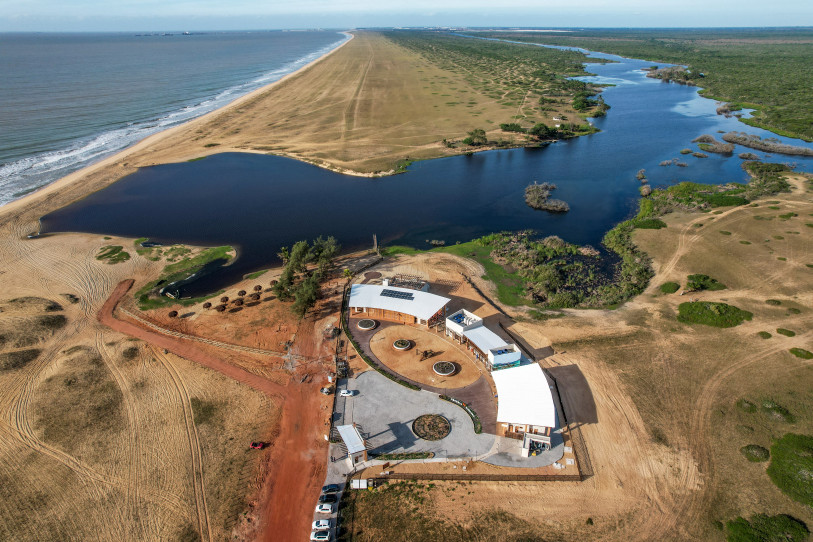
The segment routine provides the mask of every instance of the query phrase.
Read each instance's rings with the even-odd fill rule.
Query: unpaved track
[[[307,533],[321,483],[325,475],[324,459],[326,447],[323,435],[327,430],[324,424],[324,414],[320,409],[320,398],[311,384],[290,383],[285,387],[225,362],[196,346],[194,341],[148,329],[127,321],[117,319],[114,315],[117,305],[132,286],[133,280],[127,279],[118,284],[97,315],[99,321],[117,331],[140,339],[151,344],[159,360],[170,372],[182,396],[195,478],[194,488],[199,531],[205,539],[207,533],[211,536],[203,482],[202,462],[199,441],[192,417],[188,391],[184,387],[168,358],[161,353],[164,348],[176,355],[195,362],[251,387],[283,402],[279,433],[274,443],[271,458],[271,475],[261,499],[264,504],[265,525],[261,536],[263,540],[278,542],[301,540]]]
[[[166,349],[181,357],[188,359],[271,396],[284,397],[286,388],[266,379],[223,361],[218,357],[199,348],[191,341],[172,336],[168,336],[139,326],[135,324],[115,318],[113,312],[121,299],[131,288],[134,281],[129,279],[119,283],[102,307],[97,316],[99,322],[117,331],[140,339],[160,348]]]
[[[206,500],[206,493],[204,479],[204,467],[199,436],[192,412],[191,399],[188,388],[170,359],[157,348],[152,345],[152,352],[155,357],[167,371],[170,376],[177,394],[180,399],[183,410],[184,422],[192,467],[193,477],[193,484],[196,518],[200,535],[203,541],[212,541],[211,523]]]

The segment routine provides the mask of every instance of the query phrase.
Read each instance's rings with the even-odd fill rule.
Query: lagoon
[[[635,212],[640,183],[634,173],[644,168],[653,188],[688,181],[713,184],[748,181],[736,153],[753,152],[768,161],[795,163],[800,170],[813,171],[813,158],[771,155],[738,146],[733,156],[710,154],[708,159],[679,154],[682,148],[699,149],[690,141],[700,135],[736,130],[810,147],[801,141],[779,136],[715,114],[716,102],[698,96],[697,89],[646,78],[641,69],[652,63],[609,55],[591,54],[614,62],[588,65],[596,76],[581,79],[616,85],[604,90],[604,98],[612,107],[606,117],[592,120],[602,132],[537,148],[489,151],[415,163],[400,175],[374,179],[345,176],[284,157],[234,153],[218,154],[199,161],[155,166],[143,169],[74,204],[43,217],[43,232],[75,231],[148,238],[157,242],[208,245],[233,244],[240,255],[232,264],[201,277],[184,286],[181,295],[198,295],[230,285],[247,273],[278,264],[277,251],[299,240],[334,235],[347,251],[371,246],[373,233],[381,243],[429,248],[428,241],[463,242],[495,231],[533,229],[541,236],[557,235],[570,242],[598,247],[605,232]],[[553,197],[569,202],[570,212],[558,215],[531,209],[524,204],[524,187],[535,181],[557,184]],[[660,162],[677,157],[689,166],[659,166]]]

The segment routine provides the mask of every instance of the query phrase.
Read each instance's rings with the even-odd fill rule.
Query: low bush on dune
[[[670,294],[677,292],[680,288],[680,284],[675,282],[666,282],[660,286],[661,293]]]
[[[17,369],[23,367],[38,357],[41,352],[39,349],[26,349],[28,350],[13,351],[0,354],[0,371],[7,371]]]
[[[808,506],[813,506],[813,436],[789,433],[776,441],[771,448],[771,462],[767,470],[768,475],[777,487],[784,493],[793,499]]]
[[[766,415],[774,420],[786,423],[794,423],[796,420],[795,416],[786,408],[772,400],[766,398],[760,405],[760,410]]]
[[[813,352],[800,348],[793,348],[789,350],[790,353],[799,358],[807,360],[813,359]]]
[[[748,520],[739,517],[726,523],[727,542],[802,542],[806,540],[809,534],[809,530],[804,523],[788,515],[780,515],[770,516],[763,514],[757,514]]]
[[[763,462],[768,460],[770,456],[770,451],[761,446],[754,444],[750,444],[740,448],[740,451],[748,461],[755,462]]]
[[[679,322],[690,324],[699,324],[722,328],[727,328],[734,327],[752,319],[753,314],[747,311],[742,310],[734,306],[723,303],[711,302],[686,302],[679,305],[677,318]]]
[[[694,291],[703,291],[701,290],[716,291],[726,289],[726,286],[715,279],[703,274],[695,274],[687,276],[687,289]]]

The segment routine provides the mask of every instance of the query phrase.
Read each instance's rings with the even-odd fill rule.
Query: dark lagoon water
[[[181,123],[223,106],[238,97],[278,79],[320,56],[346,39],[346,35],[331,31],[288,32],[269,31],[265,32],[216,32],[185,35],[181,33],[140,35],[129,33],[104,33],[36,34],[0,33],[0,205],[114,153],[153,133]]]
[[[533,149],[498,150],[415,163],[405,174],[377,179],[344,176],[283,157],[233,153],[216,155],[200,161],[145,168],[99,192],[43,218],[44,232],[77,231],[148,238],[165,243],[181,242],[205,245],[234,244],[240,255],[233,264],[197,279],[183,288],[182,295],[198,295],[228,285],[249,272],[274,265],[279,248],[299,240],[334,235],[347,251],[370,246],[374,232],[381,243],[400,243],[424,249],[433,238],[450,244],[502,230],[534,229],[541,235],[557,235],[570,242],[598,246],[605,232],[635,211],[640,183],[634,174],[643,167],[654,187],[687,180],[712,184],[748,180],[736,153],[750,151],[769,160],[796,163],[800,170],[813,171],[813,158],[774,156],[738,147],[732,157],[712,154],[704,159],[678,154],[682,148],[698,149],[690,141],[700,135],[737,130],[771,138],[772,134],[715,114],[716,102],[699,97],[696,89],[646,78],[640,68],[650,66],[649,62],[595,54],[616,62],[589,65],[589,70],[599,75],[586,79],[617,85],[606,89],[603,95],[612,108],[606,117],[594,121],[600,133]],[[555,197],[569,202],[571,211],[562,215],[532,210],[524,204],[524,187],[534,181],[556,183]],[[661,167],[659,162],[676,157],[688,163],[689,167]],[[779,138],[791,144],[811,146],[798,140]]]

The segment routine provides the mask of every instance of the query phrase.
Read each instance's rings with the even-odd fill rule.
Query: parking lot
[[[472,421],[462,408],[439,398],[436,394],[425,391],[415,391],[395,383],[374,371],[367,371],[352,379],[342,379],[338,382],[337,391],[344,389],[358,390],[354,397],[336,397],[336,425],[357,424],[367,441],[370,451],[374,453],[396,453],[433,452],[437,458],[465,458],[482,456],[490,451],[495,440],[495,435],[474,433]],[[451,434],[438,441],[421,440],[412,433],[412,422],[422,414],[440,414],[451,422]]]

